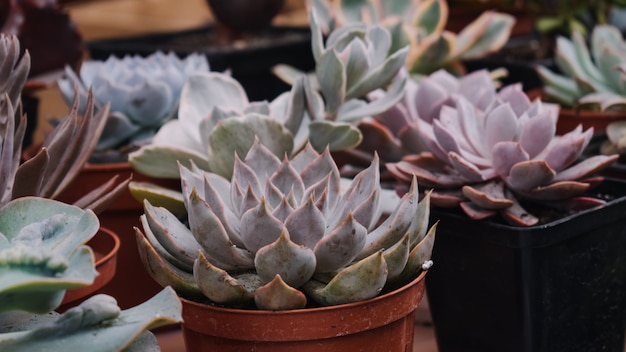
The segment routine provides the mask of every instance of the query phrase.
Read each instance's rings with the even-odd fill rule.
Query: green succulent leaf
[[[256,139],[276,155],[281,157],[285,155],[290,155],[293,149],[293,135],[279,122],[267,116],[254,114],[250,114],[241,118],[237,118],[225,120],[217,126],[209,136],[209,144],[212,152],[209,158],[209,169],[213,172],[228,178],[232,175],[235,158],[235,153],[240,156],[245,156]]]
[[[172,190],[149,182],[143,182],[131,181],[128,187],[131,194],[136,200],[142,203],[146,200],[150,202],[153,206],[162,207],[169,210],[173,214],[178,217],[181,217],[187,214],[184,204],[182,192]]]
[[[196,152],[188,149],[177,148],[172,146],[156,145],[148,145],[134,152],[129,155],[129,163],[133,169],[145,175],[157,178],[171,178],[176,179],[180,177],[178,167],[179,162],[186,166],[190,166],[192,162],[202,169],[209,170],[209,164],[207,157]]]
[[[329,121],[315,121],[310,124],[310,142],[314,149],[321,151],[328,147],[331,150],[343,150],[352,148],[356,146],[361,142],[362,136],[360,132],[356,126],[346,123],[341,123]]]
[[[158,294],[143,304],[120,312],[114,299],[110,296],[98,295],[93,297],[60,315],[53,316],[31,317],[29,324],[37,324],[30,330],[0,334],[0,349],[7,351],[31,351],[35,352],[52,351],[67,351],[68,347],[82,351],[100,351],[104,352],[125,350],[147,330],[170,324],[181,322],[181,305],[175,292],[170,288],[165,288]]]

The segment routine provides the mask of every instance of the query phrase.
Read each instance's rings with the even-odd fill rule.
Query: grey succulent
[[[137,239],[144,264],[155,280],[163,285],[170,285],[183,295],[190,297],[206,296],[211,302],[239,307],[255,306],[261,309],[275,310],[303,308],[308,304],[304,292],[318,304],[333,305],[368,299],[377,295],[385,288],[401,286],[428,266],[435,234],[435,225],[427,232],[429,208],[428,197],[420,203],[416,181],[387,219],[381,219],[379,169],[377,159],[353,180],[347,189],[341,189],[338,169],[327,150],[319,154],[309,144],[291,160],[285,157],[282,161],[256,140],[244,160],[236,159],[233,176],[230,180],[194,167],[180,167],[188,226],[165,208],[152,206],[147,200],[142,218],[143,232],[137,228]]]
[[[188,77],[195,73],[209,71],[209,64],[205,56],[200,54],[192,54],[182,59],[172,52],[166,54],[159,51],[146,57],[128,55],[121,58],[111,56],[105,61],[91,60],[83,62],[78,75],[68,66],[65,70],[65,76],[58,81],[59,89],[69,106],[74,99],[74,90],[77,86],[82,103],[79,107],[79,114],[85,114],[85,103],[88,92],[93,89],[95,110],[99,111],[109,102],[110,110],[105,126],[95,149],[98,154],[113,149],[125,148],[122,158],[126,158],[127,151],[149,142],[159,128],[167,121],[175,117],[181,90]]]

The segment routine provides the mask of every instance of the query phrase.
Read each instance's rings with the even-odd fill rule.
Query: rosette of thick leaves
[[[428,128],[439,115],[441,110],[445,106],[454,106],[456,97],[461,96],[465,98],[480,110],[485,110],[497,99],[497,87],[493,77],[487,70],[478,70],[457,78],[445,70],[441,69],[421,79],[419,83],[413,80],[407,80],[404,97],[391,108],[375,116],[373,120],[362,120],[358,126],[363,135],[363,140],[358,149],[371,153],[376,151],[384,162],[397,162],[406,154],[417,154],[427,150],[419,133],[420,128]],[[374,91],[367,96],[374,101],[380,98],[382,92]]]
[[[588,45],[586,40],[579,32],[574,32],[571,39],[563,37],[557,38],[555,54],[555,61],[559,74],[543,66],[536,68],[544,84],[544,94],[546,98],[556,102],[565,107],[588,106],[603,110],[624,110],[626,106],[626,82],[623,71],[626,64],[626,43],[619,29],[611,25],[596,25],[592,31]]]
[[[171,53],[157,52],[146,57],[128,55],[122,58],[112,56],[104,61],[89,60],[82,63],[79,74],[66,66],[64,78],[58,81],[59,88],[68,105],[73,101],[75,85],[78,89],[81,101],[85,102],[89,90],[93,88],[93,93],[96,103],[96,110],[110,102],[110,113],[96,150],[106,150],[139,143],[152,137],[164,122],[175,116],[180,94],[184,83],[191,74],[209,71],[209,65],[204,55],[192,54],[182,59]],[[83,112],[86,105],[81,105],[79,112]]]
[[[583,130],[579,127],[562,136],[555,136],[558,111],[546,107],[538,100],[531,102],[518,84],[501,89],[494,101],[483,110],[463,97],[456,97],[456,107],[444,106],[432,124],[421,126],[419,132],[430,153],[406,156],[402,162],[386,164],[390,171],[400,178],[408,181],[411,175],[416,175],[422,184],[440,189],[462,189],[462,195],[438,198],[442,202],[460,204],[464,211],[473,218],[485,218],[499,211],[511,222],[520,225],[535,225],[539,220],[527,212],[517,201],[516,196],[545,203],[571,200],[591,187],[585,178],[614,162],[618,156],[595,156],[580,162],[576,162],[593,135],[593,129]],[[579,199],[578,207],[598,204],[589,198],[584,203]]]
[[[405,64],[412,75],[426,75],[442,68],[463,72],[461,60],[480,58],[498,50],[507,42],[516,19],[510,15],[487,10],[457,34],[445,30],[449,9],[446,1],[438,0],[343,0],[336,1],[321,0],[312,0],[311,5],[319,19],[320,25],[327,31],[356,23],[379,24],[387,28],[392,35],[391,48],[395,50],[406,46],[410,49]]]
[[[91,284],[97,275],[92,250],[84,244],[95,235],[99,227],[99,221],[93,212],[52,200],[35,197],[23,197],[9,202],[0,209],[0,285],[0,312],[11,310],[22,310],[37,313],[47,313],[60,305],[66,289],[81,287]]]
[[[145,213],[142,217],[143,233],[137,229],[138,244],[143,263],[158,283],[174,287],[179,293],[189,296],[203,295],[217,303],[238,306],[254,304],[260,309],[286,309],[303,308],[307,303],[304,291],[319,304],[330,305],[352,302],[374,297],[386,286],[396,286],[415,277],[430,256],[434,239],[434,227],[427,233],[429,200],[420,202],[415,180],[411,190],[399,202],[396,208],[385,220],[381,222],[379,171],[378,161],[356,176],[345,192],[341,192],[338,169],[327,150],[320,154],[309,145],[292,159],[280,159],[256,140],[243,162],[237,157],[230,181],[216,174],[205,172],[194,166],[188,168],[181,166],[182,187],[188,215],[188,227],[167,210],[145,202]]]

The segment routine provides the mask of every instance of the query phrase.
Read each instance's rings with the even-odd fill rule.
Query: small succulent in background
[[[318,153],[309,145],[291,159],[277,157],[257,139],[243,161],[236,159],[233,176],[229,179],[192,167],[180,167],[183,191],[188,217],[188,227],[165,208],[156,207],[145,201],[145,213],[142,217],[143,232],[137,228],[137,238],[143,263],[155,280],[163,285],[170,285],[181,295],[194,298],[205,296],[213,302],[232,306],[276,310],[303,308],[311,305],[303,291],[319,305],[333,305],[369,299],[379,294],[383,289],[401,286],[427,267],[435,235],[434,225],[428,232],[429,196],[420,202],[416,181],[412,181],[411,190],[398,203],[396,209],[385,219],[381,220],[379,170],[377,159],[353,180],[350,186],[341,192],[339,172],[328,150]]]
[[[624,110],[626,106],[626,81],[623,76],[626,63],[626,44],[619,29],[609,25],[597,25],[592,31],[589,47],[582,34],[574,32],[571,39],[563,37],[557,38],[557,46],[555,54],[555,62],[560,72],[554,72],[540,65],[537,70],[544,84],[544,95],[547,100],[556,102],[566,108],[588,108],[605,111],[610,110]]]
[[[515,20],[511,15],[491,11],[487,11],[466,27],[458,34],[445,30],[448,14],[448,3],[442,0],[349,0],[330,1],[326,0],[311,0],[310,5],[318,15],[322,26],[328,31],[354,23],[379,24],[389,29],[392,36],[390,50],[396,50],[408,45],[410,49],[406,61],[406,66],[412,75],[420,76],[429,74],[439,69],[444,68],[456,73],[465,72],[460,60],[479,58],[497,51],[507,42]]]
[[[622,160],[626,154],[626,120],[622,120],[613,122],[607,125],[606,130],[606,135],[607,139],[601,144],[600,149],[600,153],[607,155],[614,154],[619,154]]]
[[[400,180],[407,182],[415,175],[422,186],[434,188],[432,203],[441,206],[460,206],[470,218],[483,219],[500,213],[509,223],[522,226],[533,226],[540,220],[521,206],[520,201],[535,202],[547,205],[582,208],[597,205],[602,201],[580,196],[598,180],[586,178],[617,160],[617,155],[592,157],[576,163],[592,136],[593,128],[583,132],[581,126],[563,136],[556,136],[556,121],[559,111],[546,106],[538,100],[531,102],[519,85],[512,85],[502,89],[488,100],[478,100],[484,102],[483,108],[461,96],[454,98],[455,106],[442,106],[438,117],[429,124],[422,124],[418,132],[429,152],[405,156],[401,162],[386,164],[387,168]]]
[[[70,67],[66,67],[64,77],[58,81],[59,89],[69,106],[74,99],[74,90],[77,86],[82,103],[79,109],[80,115],[85,112],[85,103],[87,94],[92,88],[95,101],[95,108],[97,112],[110,102],[110,112],[95,150],[96,154],[91,161],[96,161],[100,158],[104,161],[125,161],[127,152],[149,142],[159,128],[167,121],[175,117],[182,86],[191,74],[209,71],[209,65],[204,55],[192,54],[182,59],[171,53],[157,52],[146,57],[128,55],[122,58],[112,56],[104,61],[86,61],[82,63],[79,73],[75,73]],[[111,152],[112,149],[124,149],[122,154]]]
[[[406,54],[406,48],[387,54],[387,49],[380,52],[379,48],[390,48],[390,33],[380,26],[353,25],[331,34],[324,44],[321,32],[313,15],[311,19],[313,52],[317,62],[315,79],[293,70],[287,73],[293,85],[291,90],[282,94],[271,102],[250,102],[241,85],[229,76],[218,73],[197,74],[190,77],[182,90],[177,120],[169,121],[157,134],[150,145],[130,154],[129,161],[135,170],[154,177],[178,177],[177,161],[187,164],[191,159],[201,168],[229,177],[232,173],[235,151],[241,156],[246,154],[256,137],[277,156],[294,155],[309,142],[318,152],[328,147],[333,151],[353,148],[361,142],[361,135],[355,124],[359,120],[382,112],[393,106],[402,97],[405,80],[400,74]],[[364,99],[369,92],[379,89],[383,92],[378,100],[370,102]]]
[[[94,212],[48,199],[36,197],[25,197],[11,201],[0,208],[0,274],[0,349],[4,351],[51,351],[84,350],[121,351],[130,346],[143,350],[159,351],[156,338],[145,330],[181,321],[181,305],[172,289],[165,289],[150,301],[141,306],[122,312],[111,296],[97,295],[60,315],[53,312],[61,303],[67,289],[82,287],[92,283],[97,274],[93,252],[85,243],[95,235],[99,228],[99,222]]]

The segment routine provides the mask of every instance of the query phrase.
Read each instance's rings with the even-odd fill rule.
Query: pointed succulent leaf
[[[364,117],[378,115],[390,109],[400,101],[405,96],[405,85],[407,80],[406,76],[399,79],[394,79],[389,88],[379,98],[367,103],[362,104],[348,110],[344,108],[348,105],[346,104],[340,111],[337,120],[342,121],[353,121],[360,120]]]
[[[277,240],[285,229],[285,225],[272,215],[270,210],[267,205],[265,199],[262,197],[257,207],[247,210],[241,217],[241,222],[240,233],[241,239],[249,251],[255,253],[261,248]],[[273,278],[273,274],[269,279]]]
[[[253,267],[252,254],[244,249],[238,248],[233,245],[226,231],[218,218],[207,203],[199,196],[197,192],[193,191],[190,196],[188,212],[189,212],[189,227],[197,241],[202,247],[205,253],[210,259],[215,258],[219,263],[223,263],[234,269],[246,270]]]
[[[255,290],[254,299],[256,307],[263,310],[282,310],[301,309],[305,308],[307,301],[306,296],[300,291],[286,284],[282,279],[280,275],[276,275],[271,281]]]
[[[364,246],[367,234],[367,229],[355,220],[352,214],[348,214],[345,221],[325,235],[316,245],[314,250],[317,262],[316,272],[326,272],[338,270],[350,263],[357,256]]]
[[[150,231],[155,237],[158,243],[170,254],[186,264],[190,270],[196,257],[201,248],[196,240],[187,226],[182,223],[170,212],[164,208],[156,207],[146,201],[144,203],[144,215]],[[148,231],[145,226],[143,231]]]
[[[309,199],[300,207],[296,209],[288,216],[284,222],[289,234],[291,241],[297,244],[313,249],[315,246],[324,236],[326,228],[326,223],[324,215],[315,205],[313,202],[313,197],[309,197]]]
[[[295,198],[299,200],[303,199],[305,188],[304,184],[297,171],[289,161],[287,157],[284,157],[282,162],[270,179],[272,185],[276,187],[283,195],[286,195],[293,190]]]
[[[419,193],[417,187],[417,181],[414,176],[409,192],[402,196],[395,209],[387,218],[386,220],[375,229],[367,234],[365,246],[357,258],[362,259],[382,249],[389,248],[394,244],[398,242],[410,227],[412,221],[419,221],[425,219],[415,219],[415,215],[417,214],[419,205]]]
[[[256,138],[255,137],[254,143],[246,154],[244,161],[246,165],[250,168],[256,179],[262,182],[267,178],[270,178],[281,163],[280,159],[275,155]]]
[[[193,264],[193,262],[197,256],[197,252],[193,253],[193,257],[188,260],[176,254],[170,253],[159,241],[154,232],[158,232],[163,230],[156,229],[153,231],[145,214],[140,216],[140,221],[144,232],[145,238],[155,252],[166,262],[186,272],[191,272]],[[191,233],[188,234],[192,237]],[[156,227],[158,226],[154,225],[152,226]]]
[[[188,297],[200,297],[202,294],[198,287],[192,274],[179,268],[164,260],[155,250],[147,240],[141,230],[135,227],[135,231],[139,255],[145,269],[152,278],[163,287],[170,286],[179,294]]]
[[[231,276],[225,271],[215,266],[201,253],[200,253],[194,264],[193,271],[193,276],[199,288],[204,295],[212,301],[221,304],[244,304],[253,300],[253,291],[255,290],[245,286],[236,279]]]
[[[278,274],[286,284],[293,287],[299,287],[312,278],[316,268],[316,257],[312,249],[296,244],[289,239],[286,231],[282,231],[280,235],[275,241],[259,249],[256,254],[255,259],[255,267],[258,274],[261,279],[265,283],[272,281]]]
[[[403,238],[391,248],[387,249],[383,252],[383,256],[387,265],[388,271],[387,281],[394,280],[398,276],[399,276],[404,269],[407,263],[409,257],[410,249],[410,232],[407,232]]]
[[[470,219],[477,220],[483,220],[495,216],[497,213],[497,211],[480,207],[479,205],[471,201],[463,201],[459,203],[459,206]]]
[[[497,107],[487,115],[485,123],[486,127],[485,134],[485,142],[490,150],[497,142],[516,140],[519,134],[519,125],[518,120],[513,110],[509,104],[505,103]]]
[[[423,266],[432,259],[432,252],[436,235],[438,222],[432,225],[422,240],[410,251],[406,266],[400,274],[388,284],[392,288],[399,287],[414,279],[416,274],[424,270],[428,270]]]
[[[404,66],[408,52],[408,48],[404,47],[386,58],[384,63],[372,70],[357,84],[347,88],[345,100],[364,97],[373,90],[387,86]]]
[[[590,188],[590,184],[585,182],[573,181],[561,181],[552,183],[544,187],[539,187],[524,195],[530,198],[540,199],[545,201],[562,200],[568,199],[580,195]]]
[[[318,302],[324,305],[335,305],[344,304],[361,301],[375,297],[382,289],[385,284],[387,276],[387,267],[382,254],[381,250],[348,267],[339,272],[326,286],[310,281],[304,286],[304,290]]]
[[[506,197],[512,201],[513,205],[506,209],[501,212],[504,218],[510,223],[516,226],[531,226],[535,225],[539,222],[538,218],[531,214],[525,209],[521,205],[515,196],[510,192],[506,190]]]
[[[317,78],[320,90],[325,99],[326,107],[327,111],[334,115],[346,99],[345,94],[347,87],[347,73],[343,63],[335,50],[332,49],[325,52],[320,58],[316,66],[318,68],[316,71]]]

